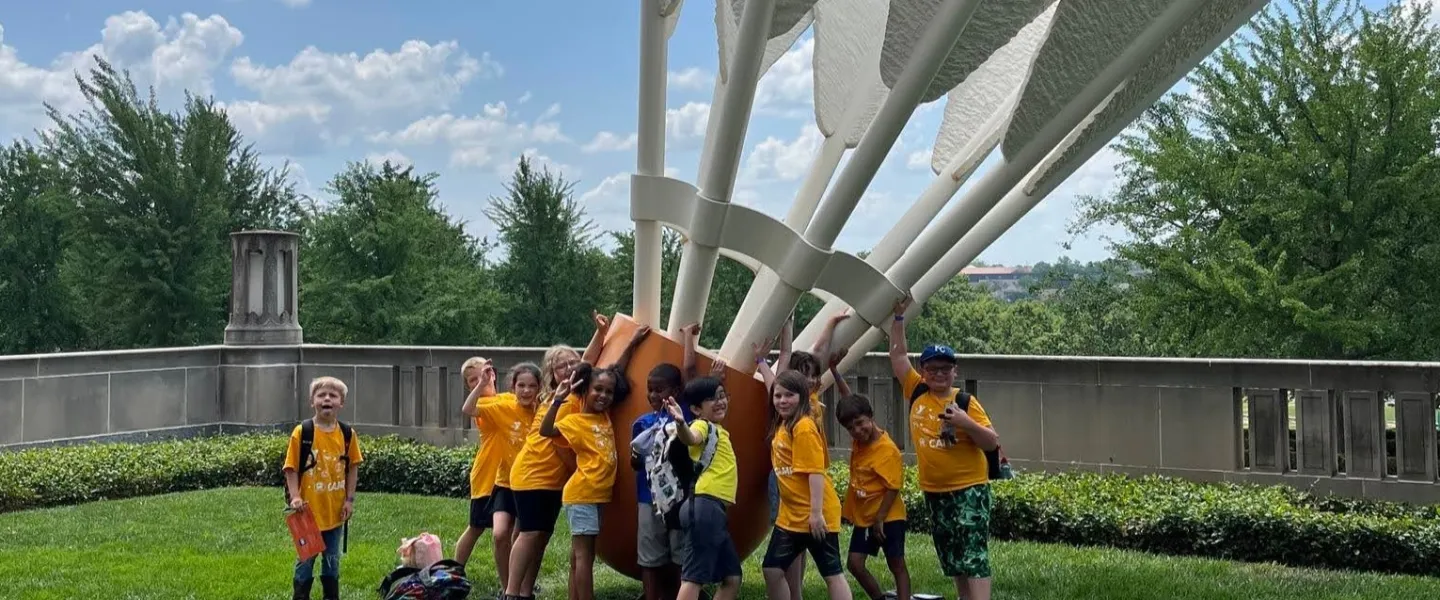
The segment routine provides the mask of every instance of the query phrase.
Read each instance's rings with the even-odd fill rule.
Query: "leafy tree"
[[[579,345],[587,342],[592,331],[591,311],[605,309],[616,282],[601,280],[606,274],[615,274],[608,257],[594,245],[593,224],[573,197],[573,185],[547,169],[535,171],[528,158],[522,156],[504,197],[494,197],[485,213],[496,225],[506,257],[496,266],[495,279],[500,289],[511,299],[502,310],[504,321],[501,330],[508,342],[517,345],[544,346],[559,343]]]
[[[302,321],[308,340],[338,344],[501,345],[496,325],[504,299],[486,275],[483,245],[465,232],[463,223],[452,221],[436,203],[435,174],[417,175],[409,165],[402,169],[387,161],[377,169],[369,163],[352,163],[329,183],[327,191],[339,198],[333,205],[311,207],[302,221],[301,288]]]
[[[208,101],[188,96],[183,112],[171,114],[161,111],[153,95],[143,100],[129,77],[98,58],[89,79],[75,78],[90,108],[77,115],[64,115],[47,106],[56,127],[44,136],[44,150],[62,167],[54,184],[74,197],[76,219],[63,270],[67,286],[86,302],[82,318],[90,332],[89,344],[100,348],[179,346],[219,341],[226,321],[231,278],[229,233],[236,229],[283,226],[295,210],[295,196],[285,177],[260,169],[255,153],[240,146],[240,137],[225,114]]]
[[[63,240],[68,226],[64,190],[56,187],[58,166],[27,143],[16,142],[7,147],[0,147],[0,302],[7,314],[0,322],[0,354],[44,353],[69,349],[79,342],[82,332],[75,316],[73,299],[61,280],[59,270],[64,251]]]
[[[609,258],[610,272],[605,278],[609,285],[610,311],[633,315],[634,255],[634,231],[609,232],[616,245]],[[670,300],[673,296],[681,253],[681,238],[678,232],[667,228],[663,230],[661,248],[661,299],[660,322],[667,323]]]
[[[1440,34],[1430,22],[1430,11],[1397,1],[1377,10],[1353,2],[1299,0],[1269,7],[1252,21],[1249,33],[1230,41],[1190,77],[1192,92],[1172,94],[1150,109],[1115,147],[1124,158],[1121,186],[1109,196],[1086,199],[1076,232],[1097,224],[1117,225],[1131,238],[1115,245],[1118,254],[1150,274],[1135,280],[1137,322],[1152,323],[1183,342],[1171,347],[1178,352],[1200,355],[1434,359],[1440,350],[1440,202]]]

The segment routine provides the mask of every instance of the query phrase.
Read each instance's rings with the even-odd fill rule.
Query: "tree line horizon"
[[[1188,76],[1189,90],[1171,92],[1140,116],[1111,146],[1122,157],[1112,192],[1081,198],[1068,234],[1108,227],[1124,232],[1125,240],[1107,239],[1113,259],[1083,264],[1063,258],[1027,278],[1028,292],[1007,302],[957,276],[928,301],[907,332],[913,342],[943,341],[966,353],[1115,356],[1440,360],[1440,190],[1440,31],[1428,8],[1410,8],[1401,0],[1373,9],[1353,0],[1287,0],[1268,7]],[[276,229],[300,233],[300,320],[307,343],[515,346],[585,343],[591,311],[630,312],[634,239],[629,231],[598,231],[574,196],[573,184],[522,157],[502,194],[490,198],[484,214],[497,226],[495,240],[475,238],[437,203],[436,174],[390,163],[351,162],[325,184],[327,204],[297,193],[287,167],[267,168],[215,101],[188,94],[182,108],[168,113],[136,89],[128,74],[97,58],[93,69],[74,78],[89,107],[69,115],[47,105],[51,128],[0,147],[0,333],[0,355],[219,344],[228,315],[231,231]],[[744,265],[722,258],[715,275],[700,341],[718,346],[754,278]],[[679,263],[680,236],[667,231],[663,246],[663,323]],[[802,328],[821,305],[808,295],[796,306],[795,324]]]

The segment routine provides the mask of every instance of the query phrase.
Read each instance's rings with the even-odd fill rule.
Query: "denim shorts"
[[[572,536],[581,535],[595,536],[600,534],[600,513],[598,504],[570,504],[565,506],[569,529]]]

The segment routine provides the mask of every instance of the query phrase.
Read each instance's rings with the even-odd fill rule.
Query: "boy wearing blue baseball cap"
[[[988,552],[989,526],[993,500],[989,483],[990,471],[986,454],[999,448],[999,439],[987,414],[977,398],[955,387],[957,359],[953,349],[945,345],[926,345],[919,358],[918,369],[911,367],[906,344],[904,314],[912,300],[908,297],[896,304],[890,335],[889,355],[895,377],[901,381],[903,393],[910,401],[910,432],[918,463],[919,482],[932,516],[932,535],[943,572],[954,579],[958,596],[970,600],[989,600],[991,596],[991,567]]]

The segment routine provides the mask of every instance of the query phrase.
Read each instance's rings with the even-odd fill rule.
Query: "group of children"
[[[461,369],[468,393],[461,411],[473,418],[481,438],[471,471],[469,523],[456,545],[455,562],[465,565],[484,529],[491,529],[503,600],[529,600],[538,594],[536,579],[557,519],[563,510],[571,537],[569,596],[572,600],[592,599],[595,542],[602,529],[600,505],[610,503],[619,459],[609,410],[626,400],[631,386],[625,374],[632,353],[650,330],[638,327],[616,364],[596,366],[610,324],[603,315],[591,314],[597,328],[583,355],[563,345],[548,349],[540,366],[525,362],[510,369],[507,392],[498,391],[493,364],[479,357],[468,359]],[[799,600],[806,553],[813,559],[832,599],[851,600],[851,589],[843,573],[847,568],[870,599],[883,598],[883,591],[864,563],[883,550],[900,599],[912,596],[905,558],[906,507],[901,495],[903,462],[897,444],[875,422],[869,399],[849,391],[836,369],[844,353],[827,352],[832,330],[847,314],[830,319],[812,351],[789,351],[790,324],[781,335],[781,353],[774,370],[765,360],[769,348],[755,347],[757,367],[770,391],[771,515],[774,527],[761,565],[769,598]],[[646,397],[652,410],[632,424],[632,440],[651,430],[665,431],[687,448],[699,471],[678,510],[678,527],[656,508],[649,477],[653,467],[640,452],[631,452],[631,465],[637,472],[637,553],[646,600],[699,600],[702,586],[717,585],[715,600],[735,599],[742,579],[741,559],[729,535],[727,511],[735,502],[739,471],[725,421],[730,401],[722,382],[725,365],[718,360],[707,377],[696,373],[697,325],[683,328],[684,365],[658,364],[646,375]],[[998,448],[998,439],[980,402],[954,388],[956,357],[947,346],[927,346],[915,371],[904,346],[904,300],[896,306],[890,351],[892,366],[911,405],[910,428],[942,570],[955,581],[960,598],[988,600],[990,571],[987,547],[991,496],[985,452]],[[300,455],[304,425],[293,432],[284,468],[292,509],[309,504],[326,543],[320,577],[326,600],[338,597],[338,531],[353,511],[356,469],[362,459],[357,439],[336,418],[344,402],[346,384],[330,377],[312,381],[314,460]],[[827,368],[837,384],[836,418],[852,437],[849,492],[842,503],[828,474],[829,455],[819,390]],[[295,598],[310,598],[313,559],[295,565]],[[838,543],[842,519],[853,525],[847,559],[842,562]]]

